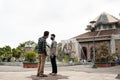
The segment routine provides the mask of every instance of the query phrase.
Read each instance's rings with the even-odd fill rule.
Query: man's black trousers
[[[56,60],[56,56],[50,56],[52,68],[52,73],[57,73],[57,67]]]

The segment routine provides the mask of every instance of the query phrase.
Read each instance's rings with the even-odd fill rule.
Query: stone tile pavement
[[[100,68],[94,69],[87,65],[78,65],[76,66],[70,66],[58,67],[59,72],[57,76],[55,76],[47,75],[49,76],[45,78],[41,77],[36,77],[37,69],[38,68],[32,68],[28,69],[20,67],[14,66],[0,66],[0,80],[119,80],[114,78],[116,77],[119,72],[120,74],[120,66],[105,68]],[[45,74],[49,74],[51,71],[51,67],[45,67]]]
[[[58,76],[54,76],[48,75],[48,77],[43,78],[45,77],[36,77],[36,71],[29,71],[27,72],[0,72],[0,80],[116,80],[118,79],[115,79],[116,75],[117,74],[113,74],[101,73],[90,73],[82,72],[68,71],[63,71],[59,72]],[[49,73],[49,71],[44,72],[47,73]]]

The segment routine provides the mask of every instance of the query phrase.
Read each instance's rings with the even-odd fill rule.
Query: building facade
[[[120,54],[120,44],[119,46],[120,42],[120,20],[111,15],[106,13],[102,13],[101,15],[96,18],[88,24],[86,29],[87,31],[87,32],[77,36],[67,41],[75,40],[73,41],[76,41],[76,44],[73,44],[77,47],[75,47],[75,51],[78,51],[75,54],[76,57],[77,55],[79,59],[84,59],[88,61],[92,59],[93,52],[93,48],[97,48],[99,45],[104,44],[108,47],[108,51],[110,55],[111,53],[111,55],[117,52]],[[64,40],[63,42],[65,42]],[[64,44],[63,46],[65,46]],[[64,47],[63,48],[64,50]]]

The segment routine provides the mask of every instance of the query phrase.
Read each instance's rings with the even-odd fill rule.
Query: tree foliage
[[[107,44],[105,43],[106,44],[101,44],[97,49],[96,58],[96,62],[106,62],[104,63],[109,62],[110,56],[110,55]]]
[[[10,46],[6,46],[2,48],[0,48],[0,56],[3,61],[5,60],[10,61],[10,60],[12,56],[12,51]]]
[[[0,60],[5,61],[10,61],[12,57],[16,57],[14,58],[18,59],[21,57],[24,57],[25,51],[25,46],[29,44],[29,45],[33,45],[35,48],[34,52],[37,52],[37,44],[33,41],[29,41],[31,40],[24,42],[19,44],[18,47],[12,49],[9,45],[7,46],[3,46],[5,47],[0,48]]]

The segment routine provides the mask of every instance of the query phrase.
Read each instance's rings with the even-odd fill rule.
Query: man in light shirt
[[[57,75],[57,69],[56,58],[56,54],[57,42],[55,40],[55,34],[51,34],[51,39],[52,41],[50,49],[50,57],[52,68],[52,73],[50,73],[50,75],[55,76]]]

